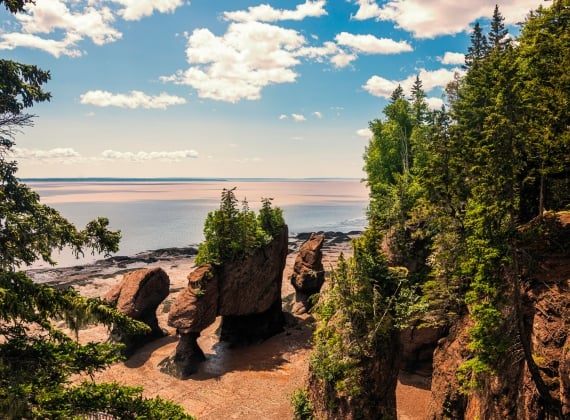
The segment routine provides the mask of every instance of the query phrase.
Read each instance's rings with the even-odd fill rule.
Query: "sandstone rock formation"
[[[357,402],[353,398],[341,396],[348,393],[339,390],[322,380],[312,371],[309,376],[308,387],[309,398],[313,405],[313,414],[316,419],[328,420],[387,419],[397,419],[396,402],[396,387],[400,365],[401,347],[397,330],[392,330],[382,342],[377,345],[377,352],[363,359],[363,363],[359,368],[366,372],[360,385],[362,390]]]
[[[272,242],[239,260],[216,266],[206,265],[199,267],[188,276],[188,287],[180,293],[169,312],[168,324],[177,329],[180,339],[175,355],[161,362],[161,371],[183,379],[196,372],[200,363],[204,360],[204,355],[196,343],[201,331],[214,322],[217,316],[222,316],[222,323],[220,339],[234,345],[245,344],[269,337],[283,330],[285,319],[282,311],[281,296],[282,277],[288,250],[288,229],[285,225],[280,234],[276,236]]]
[[[168,296],[170,283],[168,275],[161,268],[157,267],[152,269],[142,269],[130,272],[124,275],[123,280],[108,292],[104,299],[126,315],[136,320],[146,323],[151,329],[151,333],[144,335],[128,335],[116,328],[111,332],[111,340],[126,344],[125,354],[129,355],[140,346],[157,338],[163,337],[166,333],[160,328],[156,315],[156,310],[160,303]]]
[[[467,394],[461,393],[456,373],[459,366],[470,357],[468,330],[473,324],[467,313],[451,329],[448,337],[442,339],[434,355],[434,367],[429,419],[464,418],[529,420],[534,419],[570,419],[570,212],[556,214],[535,221],[537,229],[533,229],[532,222],[528,228],[532,233],[519,245],[516,256],[516,270],[509,274],[509,287],[504,298],[515,303],[502,309],[505,322],[504,334],[509,340],[510,346],[499,362],[496,373],[480,376],[480,386]]]
[[[309,299],[313,295],[319,292],[325,280],[325,274],[322,262],[322,247],[325,239],[325,235],[312,233],[310,237],[302,244],[296,257],[293,269],[293,273],[290,278],[291,283],[296,291],[293,309],[293,313],[300,314],[307,312],[311,305]]]
[[[424,376],[431,376],[432,372],[433,354],[437,346],[439,339],[448,334],[445,327],[420,327],[416,325],[412,325],[400,331],[400,340],[402,344],[402,350],[401,369]]]

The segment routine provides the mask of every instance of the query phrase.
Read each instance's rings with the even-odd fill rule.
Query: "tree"
[[[483,33],[479,22],[476,22],[473,28],[473,31],[471,35],[471,44],[468,48],[468,52],[465,56],[465,63],[464,68],[468,69],[477,63],[485,58],[488,52],[489,48],[487,39]]]
[[[506,38],[508,34],[508,29],[505,28],[504,21],[505,20],[501,13],[500,13],[498,5],[496,5],[493,14],[491,22],[491,28],[488,35],[488,39],[492,48],[503,48],[506,42]]]
[[[267,244],[278,234],[285,223],[283,219],[281,208],[271,208],[271,199],[262,199],[262,207],[258,215],[251,211],[247,200],[243,200],[241,212],[237,206],[238,201],[235,195],[235,188],[222,190],[219,210],[208,213],[204,225],[204,232],[205,240],[200,244],[196,260],[196,264],[210,264],[219,265],[225,262],[234,261],[243,257],[257,248]]]
[[[428,105],[426,101],[426,95],[423,89],[423,84],[421,80],[418,75],[417,75],[411,90],[411,106],[413,117],[413,121],[415,126],[419,126],[425,122],[428,115],[429,111]]]
[[[90,374],[120,360],[120,348],[108,344],[96,343],[81,344],[54,327],[53,320],[61,319],[76,331],[86,324],[96,322],[109,326],[115,325],[132,333],[145,333],[148,329],[144,324],[134,321],[98,299],[81,297],[72,287],[65,290],[34,283],[20,268],[40,259],[55,264],[51,257],[54,250],[69,247],[78,256],[87,250],[105,254],[117,251],[121,232],[108,231],[108,219],[97,218],[80,231],[53,209],[40,203],[38,195],[16,177],[17,164],[9,159],[15,136],[22,127],[32,125],[33,116],[23,112],[35,103],[49,100],[51,95],[42,88],[51,75],[38,67],[0,59],[0,412],[3,418],[72,418],[89,415],[100,411],[125,418],[161,418],[192,419],[181,408],[164,400],[142,398],[140,389],[121,386],[117,384],[98,384],[88,381],[71,385],[71,375]],[[26,1],[2,1],[7,9],[13,12],[21,11]]]

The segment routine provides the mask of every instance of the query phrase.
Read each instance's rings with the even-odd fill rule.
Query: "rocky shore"
[[[168,335],[144,346],[123,363],[119,363],[102,372],[96,373],[94,379],[98,381],[116,381],[124,384],[142,386],[147,396],[159,396],[175,401],[200,419],[245,418],[281,419],[294,418],[289,395],[306,384],[314,321],[310,314],[290,316],[285,331],[258,344],[232,349],[219,341],[220,327],[219,320],[202,332],[198,342],[207,359],[190,379],[182,380],[160,372],[159,365],[167,357],[173,353],[178,341],[175,330],[167,326],[168,313],[178,294],[187,287],[187,275],[195,269],[196,246],[147,251],[130,257],[116,256],[82,266],[30,270],[29,275],[36,281],[60,287],[72,286],[85,296],[102,297],[114,286],[121,281],[125,273],[142,268],[161,267],[170,277],[170,294],[157,309],[158,323],[167,331]],[[429,397],[429,380],[412,375],[403,375],[399,385],[399,420],[412,420],[424,418]],[[340,254],[351,256],[350,240],[362,232],[326,232],[322,250],[322,263],[327,273],[336,265]],[[294,262],[301,245],[310,237],[311,233],[303,233],[288,238],[288,251],[281,292],[284,312],[292,312],[296,292],[289,279],[293,271]],[[83,342],[108,340],[108,332],[103,326],[93,326],[80,331],[79,340]]]

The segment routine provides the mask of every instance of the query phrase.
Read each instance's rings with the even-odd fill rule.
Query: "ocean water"
[[[67,180],[50,179],[25,181],[40,195],[42,202],[55,208],[66,218],[80,227],[98,216],[108,217],[111,229],[121,229],[122,238],[118,255],[133,255],[143,251],[172,247],[181,247],[199,244],[203,239],[203,226],[207,213],[218,208],[222,190],[236,187],[235,193],[238,200],[247,200],[251,209],[258,210],[261,204],[261,197],[273,198],[273,206],[281,208],[291,236],[301,232],[324,231],[335,231],[346,232],[363,229],[366,224],[365,212],[368,201],[368,193],[364,184],[357,179],[285,180],[251,180],[233,179],[229,180],[139,179],[109,179]],[[87,255],[78,261],[66,251],[55,255],[58,265],[65,266],[89,263],[102,257]],[[37,263],[34,267],[46,266]]]

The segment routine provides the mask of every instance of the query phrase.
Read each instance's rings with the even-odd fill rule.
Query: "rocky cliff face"
[[[518,246],[515,263],[507,274],[509,286],[503,316],[506,321],[504,334],[510,338],[511,346],[500,361],[496,372],[481,376],[480,388],[461,394],[456,375],[457,368],[471,356],[468,347],[468,330],[472,323],[468,313],[451,328],[449,336],[441,340],[434,354],[432,389],[429,419],[507,419],[520,420],[543,419],[570,419],[570,212],[548,215],[541,221],[536,221],[526,226],[522,232],[524,239]]]

